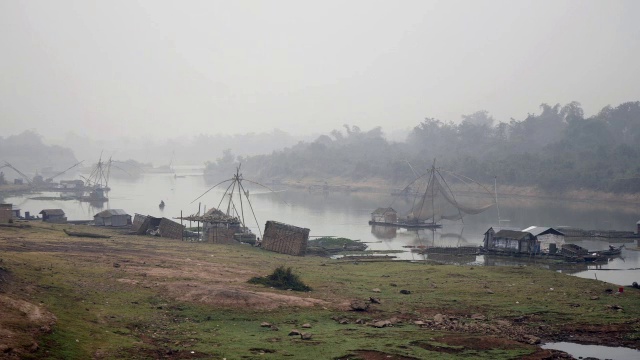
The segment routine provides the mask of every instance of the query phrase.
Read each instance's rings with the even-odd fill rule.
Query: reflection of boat
[[[478,214],[490,208],[496,203],[492,193],[482,185],[467,177],[451,172],[435,168],[435,159],[432,167],[424,174],[418,177],[401,191],[408,193],[412,187],[421,179],[428,179],[426,187],[421,192],[419,185],[411,208],[407,217],[391,220],[386,210],[380,218],[379,209],[372,213],[371,225],[379,225],[394,226],[413,229],[426,228],[438,228],[442,227],[440,220],[461,220],[464,215]],[[461,185],[467,186],[466,192],[481,191],[490,201],[483,204],[466,204],[459,201],[452,189],[452,185],[444,178],[443,173]]]

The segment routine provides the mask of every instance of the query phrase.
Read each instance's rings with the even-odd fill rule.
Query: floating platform
[[[433,229],[438,228],[442,228],[442,224],[430,223],[412,223],[396,222],[390,223],[392,222],[385,222],[369,221],[369,225],[386,226],[393,227],[397,227],[409,229],[425,229],[429,228]]]

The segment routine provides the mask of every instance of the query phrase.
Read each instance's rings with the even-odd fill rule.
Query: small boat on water
[[[603,256],[616,256],[621,254],[622,248],[626,246],[624,244],[616,248],[615,246],[609,245],[609,249],[593,252],[596,254]]]

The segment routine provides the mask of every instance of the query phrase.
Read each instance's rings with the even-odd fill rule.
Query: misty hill
[[[81,136],[74,133],[68,133],[62,142],[73,150],[75,154],[82,154],[84,160],[95,162],[102,153],[103,158],[131,159],[158,167],[178,164],[196,165],[203,164],[222,153],[225,149],[230,149],[239,156],[246,156],[270,153],[275,150],[280,150],[301,140],[279,129],[275,129],[267,133],[257,133],[249,132],[245,134],[227,135],[216,135],[200,134],[189,137],[179,137],[167,139],[155,139],[152,129],[147,137],[139,138],[125,137],[114,139],[95,139]],[[212,128],[203,130],[216,130]]]
[[[562,106],[542,104],[540,114],[529,114],[522,120],[511,119],[509,123],[495,121],[486,110],[463,116],[459,124],[428,118],[416,125],[404,142],[388,142],[380,128],[364,131],[357,127],[345,125],[345,131],[335,130],[310,142],[303,142],[271,154],[237,158],[228,150],[223,156],[208,164],[206,172],[210,177],[230,173],[240,161],[245,175],[268,182],[272,180],[297,180],[312,178],[319,180],[339,178],[354,182],[382,180],[394,184],[406,184],[415,177],[406,161],[418,169],[427,169],[436,157],[440,166],[485,183],[492,183],[496,176],[501,184],[517,186],[534,186],[550,192],[578,189],[635,193],[640,191],[640,101],[622,103],[616,107],[607,106],[595,115],[585,119],[580,103],[574,102]]]
[[[0,166],[5,165],[5,161],[9,163],[22,172],[31,177],[33,177],[38,170],[41,174],[43,170],[63,170],[72,166],[78,162],[72,150],[65,147],[54,145],[46,145],[43,141],[42,136],[33,131],[25,131],[23,133],[5,138],[0,137]],[[10,181],[21,176],[13,170],[7,167],[3,167],[0,171],[4,172],[6,180]]]

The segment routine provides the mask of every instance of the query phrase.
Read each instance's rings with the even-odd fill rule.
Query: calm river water
[[[435,246],[481,245],[484,232],[491,226],[497,227],[498,215],[495,207],[481,214],[465,217],[464,222],[443,222],[443,229],[412,231],[390,228],[374,228],[368,224],[371,212],[377,208],[392,206],[400,213],[408,209],[411,201],[386,194],[330,192],[315,192],[278,188],[274,193],[255,185],[250,187],[250,198],[257,222],[245,205],[245,218],[254,233],[259,234],[267,220],[273,220],[311,229],[310,236],[335,236],[355,239],[368,243],[370,250],[405,250],[398,254],[390,254],[406,260],[423,260],[428,256],[411,252],[408,247]],[[200,204],[202,210],[218,206],[227,184],[218,186],[199,199],[193,201],[214,185],[206,182],[202,175],[202,168],[175,167],[176,174],[144,174],[137,178],[112,178],[110,182],[109,202],[100,207],[95,207],[83,202],[56,200],[31,200],[32,195],[3,199],[34,215],[47,208],[62,208],[70,220],[92,219],[93,215],[105,209],[123,209],[131,215],[137,213],[171,218],[196,213]],[[633,231],[636,223],[640,218],[640,206],[593,203],[507,198],[499,200],[499,209],[503,227],[521,229],[531,226],[568,226],[589,229],[607,229]],[[620,285],[628,285],[635,281],[640,282],[640,252],[624,249],[621,257],[599,266],[562,266],[551,269],[589,278],[594,278]],[[451,258],[458,263],[484,265],[519,265],[502,258],[480,256],[462,257]],[[586,239],[575,243],[591,250],[607,249],[610,242]],[[166,205],[162,211],[157,207],[162,199]],[[543,262],[530,265],[552,268]],[[636,243],[626,243],[627,248],[637,247]],[[58,196],[57,192],[38,196]],[[447,261],[452,259],[437,259]]]

